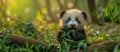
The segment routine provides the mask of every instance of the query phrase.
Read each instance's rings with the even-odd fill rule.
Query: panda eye
[[[75,20],[80,24],[81,23],[79,19],[76,17]]]
[[[72,19],[70,17],[64,22],[67,23]]]

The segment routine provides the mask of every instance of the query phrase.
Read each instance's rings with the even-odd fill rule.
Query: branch
[[[5,38],[3,37],[8,36],[8,39],[10,39],[12,44],[25,45],[25,42],[28,41],[29,45],[33,45],[31,44],[37,45],[37,46],[41,44],[42,45],[45,47],[48,47],[48,45],[42,42],[38,41],[34,39],[22,37],[23,36],[13,35],[1,35],[0,33],[0,38]]]
[[[120,41],[103,41],[103,42],[92,45],[88,47],[88,50],[91,51],[94,49],[97,49],[97,51],[102,51],[105,50],[103,51],[107,50],[105,51],[112,52],[110,51],[114,52],[113,51],[117,44],[118,45],[120,45]],[[119,47],[120,47],[120,46],[119,46]]]
[[[116,45],[120,45],[120,41],[104,41],[102,42],[97,43],[93,44],[92,44],[89,46],[88,46],[86,51],[88,52],[92,52],[94,49],[94,48],[98,50],[96,51],[100,51],[105,50],[109,52],[113,51]],[[46,48],[48,48],[48,44],[46,44],[42,42],[29,38],[21,37],[23,36],[13,35],[8,35],[8,36],[8,37],[11,41],[10,45],[11,44],[24,45],[26,45],[25,42],[28,41],[29,45],[33,45],[33,44],[37,46],[41,44],[43,46]],[[56,52],[57,48],[55,47],[51,47],[48,51],[50,50],[52,52]],[[0,33],[0,39],[4,37],[5,36],[7,36],[7,35],[2,35]],[[69,51],[71,52],[75,52],[78,50],[71,50],[73,51]],[[83,52],[84,52],[82,48],[81,50]]]
[[[53,46],[50,47],[48,46],[49,45],[40,41],[37,41],[37,40],[31,38],[26,38],[21,36],[18,36],[18,35],[2,35],[2,34],[0,34],[0,39],[4,38],[5,36],[8,36],[8,39],[10,39],[10,42],[9,43],[11,46],[12,44],[16,44],[21,46],[25,46],[26,45],[26,41],[28,41],[28,45],[35,45],[35,46],[41,45],[45,47],[45,49],[47,49],[46,51],[49,51],[49,52],[56,52],[57,51],[57,47]],[[35,47],[34,47],[35,48]],[[48,47],[49,47],[49,48]]]
[[[98,43],[92,44],[89,46],[88,46],[86,51],[89,52],[93,52],[95,50],[98,52],[105,52],[103,51],[109,52],[113,52],[115,47],[117,46],[115,45],[119,45],[120,48],[120,41],[102,41],[104,42],[100,42]],[[84,52],[84,49],[80,49],[80,52]],[[72,52],[77,52],[77,50],[71,50],[73,51],[69,51]]]

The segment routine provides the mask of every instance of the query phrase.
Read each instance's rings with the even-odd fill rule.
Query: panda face
[[[60,15],[61,19],[62,26],[74,29],[79,28],[84,26],[85,22],[84,16],[81,11],[77,10],[70,10],[62,12],[61,17]]]
[[[81,22],[77,16],[71,16],[67,18],[64,22],[66,25],[64,25],[70,28],[76,28],[79,24],[80,26]]]

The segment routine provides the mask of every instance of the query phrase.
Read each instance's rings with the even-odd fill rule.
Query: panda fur
[[[87,20],[87,16],[86,13],[81,11],[77,9],[69,9],[71,10],[66,10],[61,12],[59,16],[60,16],[60,23],[61,27],[59,32],[58,33],[57,38],[60,43],[61,43],[61,42],[63,38],[63,34],[65,34],[65,35],[69,32],[70,32],[68,36],[66,36],[64,37],[69,39],[70,39],[74,41],[79,41],[87,39],[86,38],[86,34],[84,29],[86,18]],[[69,37],[70,37],[71,38],[69,38]]]

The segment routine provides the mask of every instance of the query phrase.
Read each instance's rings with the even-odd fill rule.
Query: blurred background
[[[14,34],[24,36],[28,36],[47,43],[50,44],[53,42],[56,42],[54,38],[54,37],[60,26],[59,23],[59,17],[58,15],[60,11],[70,9],[76,8],[86,12],[88,14],[87,25],[85,28],[86,28],[86,32],[88,37],[88,42],[100,41],[107,40],[120,40],[119,38],[120,32],[120,0],[0,0],[0,33],[7,34]]]

